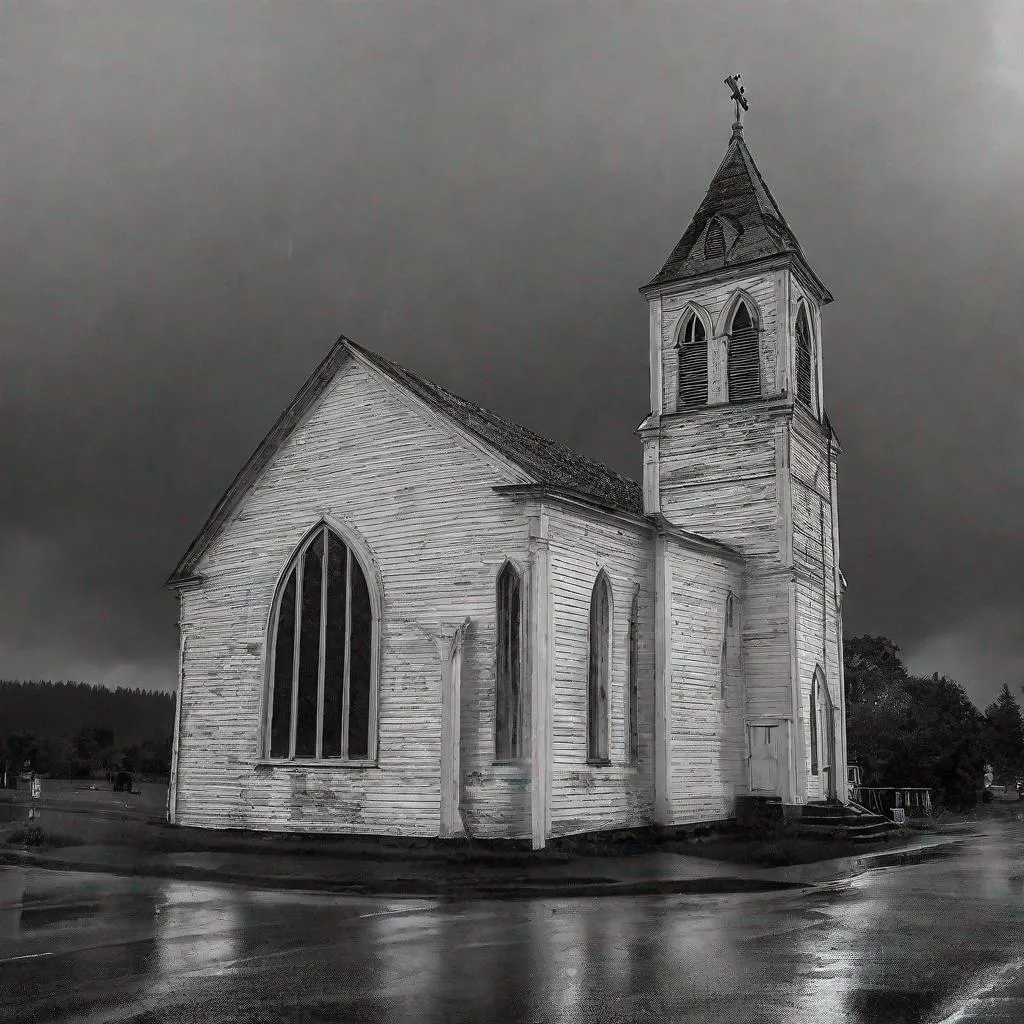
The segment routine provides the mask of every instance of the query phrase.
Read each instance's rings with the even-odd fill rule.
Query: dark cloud
[[[9,2],[0,21],[0,121],[5,125],[0,204],[0,344],[2,351],[0,674],[174,685],[174,602],[160,584],[240,464],[339,332],[399,360],[454,389],[635,475],[641,471],[635,425],[647,411],[646,309],[636,291],[677,241],[725,149],[731,116],[723,75],[742,70],[752,99],[747,139],[810,258],[838,299],[825,313],[826,400],[842,441],[841,516],[844,567],[850,582],[846,632],[884,632],[900,642],[915,669],[956,673],[983,704],[1003,681],[1020,684],[1024,578],[1017,527],[1024,489],[1020,264],[1024,255],[1024,79],[1018,50],[1024,21],[1016,4],[616,3],[351,2],[108,4]]]

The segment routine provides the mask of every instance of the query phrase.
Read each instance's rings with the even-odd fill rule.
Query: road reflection
[[[240,887],[45,872],[19,868],[0,869],[0,1006],[16,1020],[295,1021],[494,1022],[718,1022],[790,1024],[1024,1020],[1024,871],[1019,852],[1023,830],[1017,827],[977,841],[956,856],[911,867],[870,872],[848,882],[808,891],[708,897],[652,897],[461,903],[432,900],[371,900],[307,893],[250,891]]]

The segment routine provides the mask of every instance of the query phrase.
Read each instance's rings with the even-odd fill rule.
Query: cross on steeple
[[[732,95],[735,105],[735,122],[732,127],[734,132],[742,132],[741,110],[748,110],[749,106],[744,94],[746,89],[740,84],[741,76],[738,72],[725,78],[724,82],[731,90]]]

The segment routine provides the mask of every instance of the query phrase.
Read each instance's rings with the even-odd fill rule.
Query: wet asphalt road
[[[612,898],[473,903],[364,899],[0,867],[0,1021],[274,1022],[670,1022],[915,1022],[1024,1021],[1024,824],[990,822],[985,834],[944,858],[909,867],[880,869],[819,890],[731,896]]]

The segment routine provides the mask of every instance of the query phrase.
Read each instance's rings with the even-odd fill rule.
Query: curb
[[[477,883],[428,879],[390,879],[371,884],[359,882],[286,876],[263,876],[217,871],[180,865],[111,865],[63,860],[4,850],[0,855],[0,865],[30,867],[52,870],[148,877],[221,884],[237,884],[252,887],[323,892],[341,895],[434,898],[449,900],[551,898],[677,894],[721,894],[806,889],[810,883],[730,877],[726,876],[683,880],[669,879],[626,881],[569,879],[556,883]]]
[[[548,883],[476,883],[454,879],[403,878],[383,879],[372,883],[286,875],[256,875],[178,865],[144,864],[136,865],[67,860],[18,851],[0,850],[0,865],[125,876],[160,878],[203,883],[244,885],[251,888],[295,890],[367,897],[375,896],[441,899],[451,901],[471,900],[666,895],[715,895],[814,889],[856,877],[871,869],[892,866],[909,866],[949,854],[966,840],[959,839],[867,855],[853,859],[851,868],[834,873],[831,877],[798,881],[780,879],[715,876],[692,879],[657,879],[622,881],[597,878],[566,879]]]

